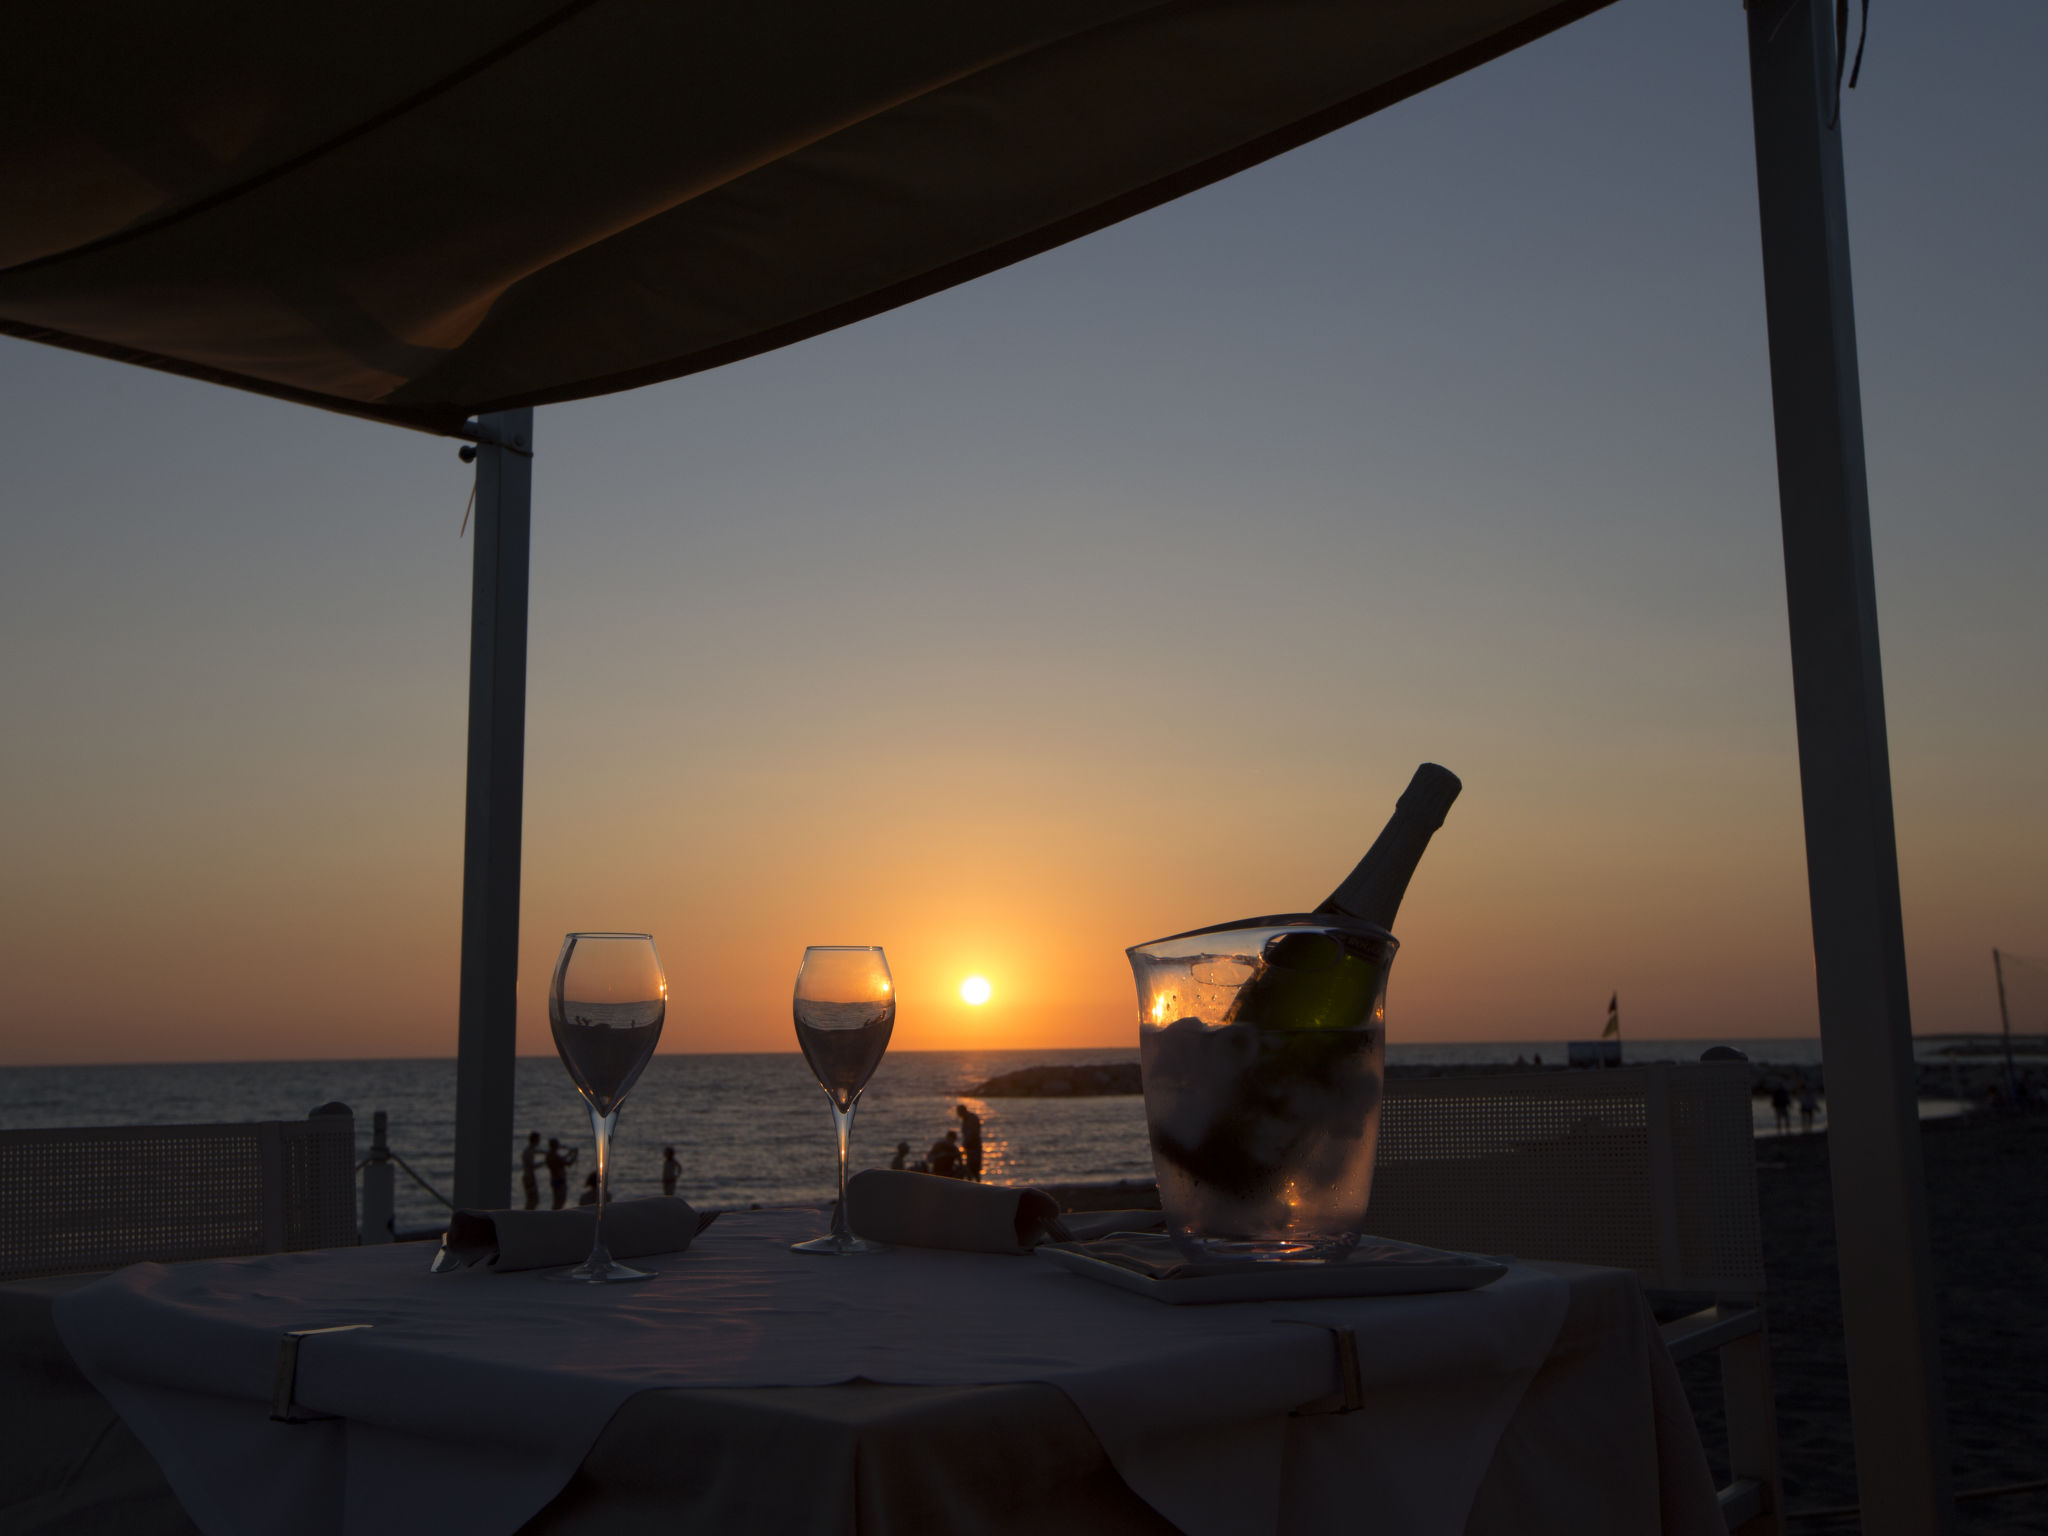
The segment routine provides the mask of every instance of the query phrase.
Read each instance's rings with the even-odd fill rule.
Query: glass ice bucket
[[[1363,1232],[1373,1175],[1383,1088],[1386,974],[1398,943],[1387,931],[1334,914],[1266,916],[1175,936],[1128,949],[1137,987],[1144,1097],[1151,1148],[1166,1222],[1178,1246],[1193,1259],[1340,1261]]]

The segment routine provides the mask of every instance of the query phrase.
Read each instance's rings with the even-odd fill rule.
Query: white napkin
[[[500,1273],[579,1264],[590,1254],[595,1231],[596,1206],[558,1210],[454,1211],[433,1267],[436,1274],[457,1268],[486,1268]],[[683,1200],[670,1197],[649,1197],[611,1203],[605,1207],[604,1238],[613,1258],[626,1259],[684,1251],[709,1220]]]
[[[1025,1254],[1050,1231],[1060,1235],[1058,1206],[1051,1196],[1037,1189],[988,1185],[915,1172],[870,1169],[855,1175],[847,1184],[847,1222],[856,1234],[874,1241],[904,1246],[999,1254]]]

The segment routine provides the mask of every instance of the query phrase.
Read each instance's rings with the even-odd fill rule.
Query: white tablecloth
[[[536,1275],[426,1274],[423,1247],[399,1246],[128,1269],[59,1299],[54,1312],[67,1349],[156,1458],[183,1505],[209,1536],[510,1533],[563,1487],[622,1401],[645,1388],[829,1385],[858,1379],[901,1384],[1053,1383],[1077,1405],[1128,1485],[1191,1536],[1277,1530],[1355,1508],[1367,1492],[1389,1531],[1457,1536],[1506,1422],[1556,1337],[1570,1288],[1558,1277],[1520,1266],[1488,1289],[1444,1296],[1171,1308],[1063,1273],[1040,1259],[905,1250],[844,1260],[789,1254],[787,1243],[820,1227],[817,1213],[729,1214],[645,1285],[574,1288]],[[1288,1411],[1337,1389],[1337,1329],[1356,1334],[1366,1408],[1320,1426],[1314,1466],[1284,1465]],[[283,1332],[365,1321],[373,1327],[303,1341],[295,1402],[336,1418],[298,1426],[272,1422],[269,1408]]]

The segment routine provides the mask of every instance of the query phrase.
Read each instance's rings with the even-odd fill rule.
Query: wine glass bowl
[[[616,1283],[650,1279],[652,1274],[614,1262],[602,1238],[602,1219],[608,1193],[609,1149],[620,1106],[651,1058],[665,1023],[666,981],[651,935],[624,933],[571,933],[565,936],[549,988],[549,1021],[558,1054],[590,1113],[597,1158],[597,1198],[593,1248],[589,1258],[562,1278],[591,1283]]]
[[[872,1251],[874,1246],[854,1236],[847,1224],[845,1194],[851,1127],[858,1097],[888,1048],[896,1011],[893,981],[881,946],[812,946],[806,949],[795,987],[792,1013],[801,1050],[831,1104],[838,1144],[839,1194],[828,1235],[792,1245],[796,1252],[842,1254]]]

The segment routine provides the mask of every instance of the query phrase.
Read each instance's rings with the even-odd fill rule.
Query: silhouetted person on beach
[[[958,1178],[962,1176],[962,1150],[959,1144],[957,1131],[948,1130],[942,1139],[934,1144],[928,1155],[929,1172],[943,1177]]]
[[[1818,1096],[1812,1086],[1808,1084],[1803,1086],[1798,1101],[1801,1120],[1801,1135],[1809,1135],[1813,1132],[1816,1114],[1819,1108]]]
[[[595,1171],[587,1175],[578,1202],[578,1206],[590,1206],[598,1203],[598,1177]],[[615,1198],[608,1190],[606,1194],[607,1204]]]
[[[539,1199],[537,1176],[538,1166],[542,1156],[539,1132],[531,1132],[528,1141],[520,1151],[520,1166],[525,1210],[533,1210],[538,1207]]]
[[[972,1181],[980,1181],[983,1163],[982,1119],[963,1103],[956,1105],[955,1114],[961,1121],[959,1134],[965,1165],[965,1176]]]
[[[890,1165],[891,1171],[906,1171],[910,1150],[910,1144],[906,1141],[899,1141]]]
[[[1771,1098],[1777,1131],[1780,1135],[1789,1134],[1791,1127],[1790,1109],[1791,1103],[1790,1093],[1783,1082],[1773,1084]]]
[[[558,1139],[550,1137],[544,1161],[549,1176],[552,1198],[552,1209],[559,1210],[565,1207],[567,1195],[567,1169],[577,1160],[578,1148],[563,1149]]]
[[[680,1163],[676,1156],[673,1146],[664,1147],[661,1175],[662,1194],[666,1197],[674,1197],[681,1170]]]

